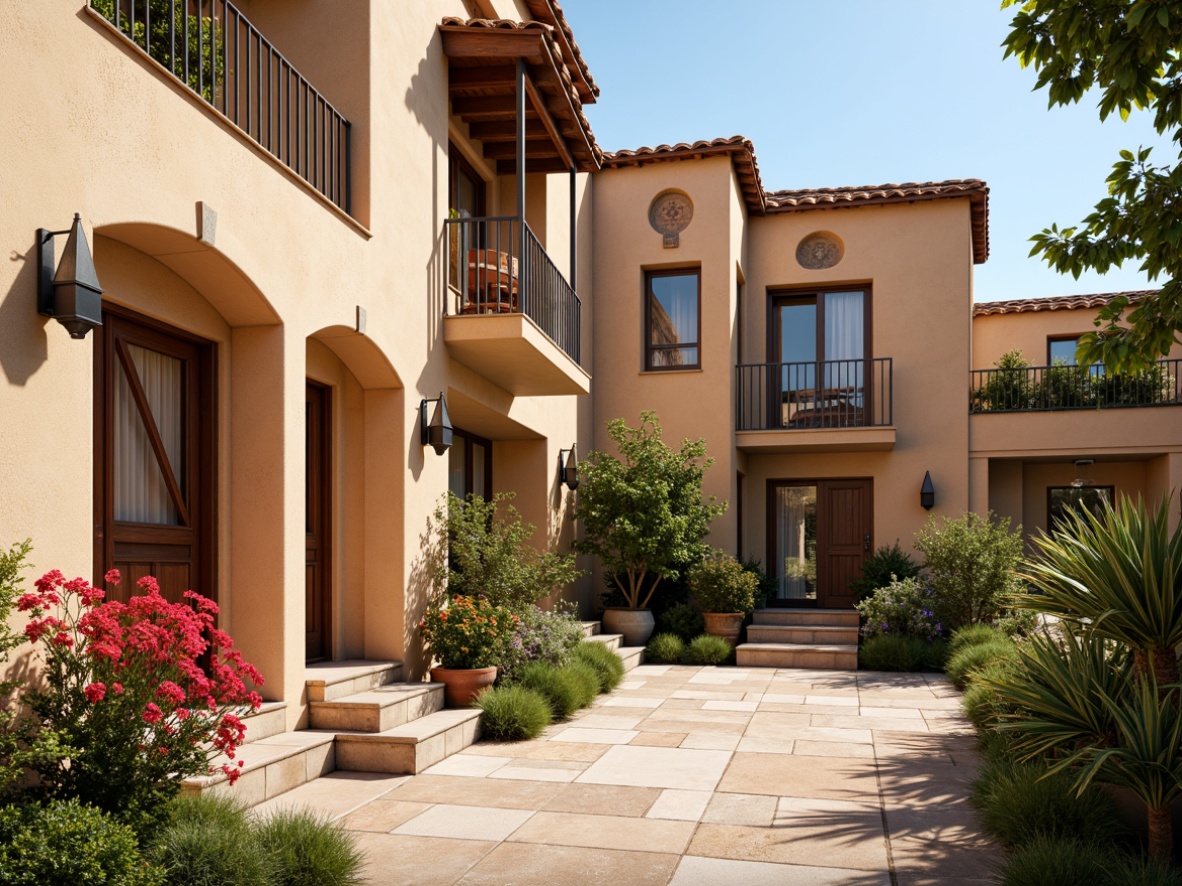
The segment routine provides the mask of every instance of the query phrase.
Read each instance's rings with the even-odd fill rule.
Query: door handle
[[[864,551],[868,553],[871,549],[871,537],[869,533],[864,535],[863,544],[864,542]]]

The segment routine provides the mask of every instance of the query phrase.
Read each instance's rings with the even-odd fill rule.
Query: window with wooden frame
[[[1073,511],[1081,514],[1086,511],[1097,517],[1102,516],[1106,505],[1111,507],[1115,501],[1115,488],[1111,485],[1072,485],[1068,486],[1047,488],[1047,504],[1048,526],[1053,531]]]
[[[653,271],[645,272],[645,371],[700,369],[700,317],[701,299],[700,268]]]
[[[492,444],[490,440],[457,428],[453,432],[453,446],[448,450],[449,468],[449,490],[463,501],[470,494],[474,494],[486,500],[492,499]]]

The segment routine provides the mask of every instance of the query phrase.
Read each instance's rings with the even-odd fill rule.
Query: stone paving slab
[[[259,814],[298,804],[338,820],[358,838],[371,884],[640,884],[658,886],[889,886],[981,886],[998,863],[1001,853],[984,835],[966,796],[981,759],[955,689],[940,675],[641,665],[630,672],[622,687],[567,722],[553,725],[535,742],[475,744],[415,777],[340,772],[307,784],[259,807]]]

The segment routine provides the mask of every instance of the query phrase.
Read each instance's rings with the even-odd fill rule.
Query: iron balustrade
[[[893,425],[893,389],[892,358],[860,359],[779,363],[741,364],[736,367],[736,431],[755,431],[791,429],[829,429],[871,427],[888,427]]]
[[[130,42],[143,51],[308,184],[347,213],[351,213],[351,125],[229,0],[89,0],[89,6]]]
[[[1144,372],[1125,375],[1108,373],[1102,365],[1082,366],[1065,364],[980,370],[971,371],[969,413],[1016,412],[1182,405],[1182,360],[1159,360]]]
[[[557,268],[527,224],[517,216],[451,218],[446,221],[448,236],[448,284],[455,297],[445,300],[445,314],[477,314],[520,313],[530,317],[547,336],[576,363],[581,363],[581,302],[575,291]]]

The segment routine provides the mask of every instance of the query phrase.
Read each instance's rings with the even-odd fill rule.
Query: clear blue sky
[[[1000,10],[1000,0],[622,0],[563,0],[563,7],[602,96],[585,110],[600,144],[607,151],[741,134],[753,140],[764,186],[769,190],[981,177],[990,185],[990,259],[975,269],[976,300],[985,301],[1145,288],[1151,285],[1134,265],[1100,275],[1060,276],[1036,258],[1028,258],[1029,236],[1052,223],[1075,224],[1106,194],[1104,182],[1121,149],[1152,145],[1161,160],[1172,159],[1167,141],[1156,136],[1147,113],[1100,123],[1095,109],[1099,93],[1088,94],[1080,105],[1048,110],[1045,92],[1032,92],[1036,73],[1001,55],[1012,12]]]

